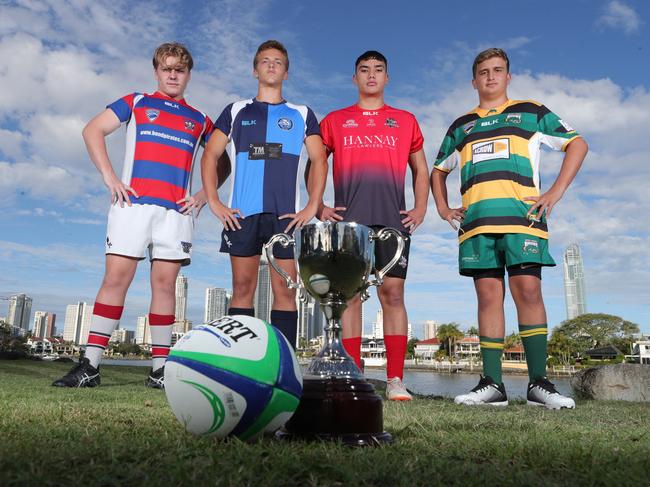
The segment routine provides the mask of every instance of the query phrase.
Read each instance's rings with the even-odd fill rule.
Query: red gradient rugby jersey
[[[366,225],[383,225],[406,231],[401,222],[403,218],[399,212],[405,209],[405,176],[409,155],[423,148],[423,137],[415,116],[408,112],[385,105],[378,110],[366,110],[354,105],[330,113],[321,121],[321,134],[325,145],[333,154],[333,174],[335,193],[335,206],[347,207],[346,211],[341,213],[345,221],[353,221]]]

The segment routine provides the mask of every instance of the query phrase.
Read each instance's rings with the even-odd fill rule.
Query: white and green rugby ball
[[[279,331],[265,321],[248,316],[237,315],[224,317],[211,323],[197,326],[181,338],[172,349],[165,365],[165,390],[168,401],[175,416],[188,431],[194,434],[220,437],[235,436],[243,440],[253,439],[266,432],[272,432],[283,426],[293,414],[298,406],[302,391],[302,375],[291,345]]]

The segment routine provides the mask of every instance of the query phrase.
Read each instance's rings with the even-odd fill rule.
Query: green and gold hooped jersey
[[[527,197],[540,195],[539,167],[542,143],[555,150],[565,150],[568,143],[579,136],[574,129],[543,105],[533,101],[509,100],[501,106],[490,110],[478,108],[456,120],[447,131],[434,165],[436,169],[449,172],[460,164],[462,204],[467,210],[459,232],[460,243],[476,234],[495,233],[524,233],[548,239],[547,226],[545,216],[539,222],[525,218],[532,201],[523,201]]]

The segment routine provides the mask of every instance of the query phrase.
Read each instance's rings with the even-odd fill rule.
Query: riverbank
[[[0,361],[0,485],[139,485],[296,485],[340,486],[391,485],[425,486],[438,485],[647,485],[650,468],[650,409],[646,404],[578,401],[576,410],[551,411],[526,406],[521,400],[506,408],[472,408],[456,406],[449,400],[417,399],[409,403],[384,403],[384,426],[396,437],[393,445],[374,449],[350,450],[338,444],[302,443],[279,443],[269,438],[254,444],[198,438],[187,434],[172,415],[163,392],[142,387],[146,368],[104,365],[101,388],[72,390],[49,387],[52,380],[67,371],[70,364]]]

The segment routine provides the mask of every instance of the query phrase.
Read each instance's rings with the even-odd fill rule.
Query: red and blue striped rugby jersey
[[[153,94],[131,93],[106,106],[113,111],[121,122],[127,124],[126,148],[122,176],[122,181],[133,188],[140,197],[129,196],[133,204],[153,204],[178,211],[182,206],[175,203],[190,194],[193,165],[199,146],[205,144],[213,131],[213,124],[208,116],[187,104],[184,99],[175,100],[161,93],[157,92]]]

